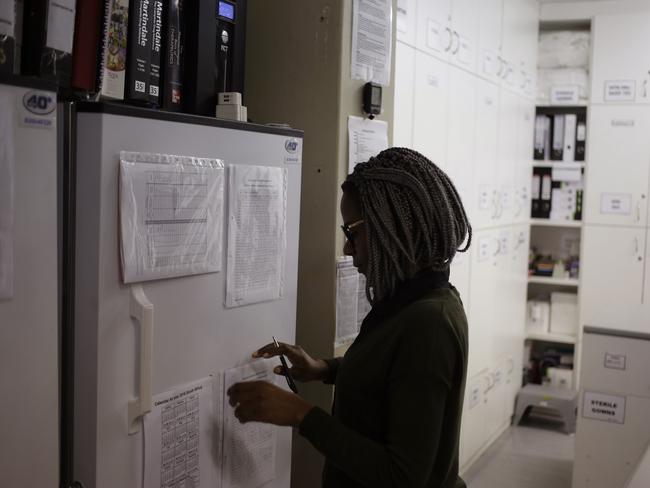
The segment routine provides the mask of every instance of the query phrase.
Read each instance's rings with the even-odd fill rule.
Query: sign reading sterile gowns
[[[286,184],[286,169],[276,167],[231,165],[229,169],[229,192],[228,248],[225,307],[233,307],[282,298],[284,293],[284,267],[286,256]]]

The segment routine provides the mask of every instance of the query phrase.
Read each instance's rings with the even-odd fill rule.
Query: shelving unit
[[[540,276],[529,276],[528,283],[534,283],[538,284],[558,286],[569,287],[579,287],[579,280],[576,278],[559,278]]]
[[[565,335],[548,333],[536,333],[526,332],[526,339],[539,341],[550,342],[565,344],[576,344],[577,340],[576,336]]]
[[[576,228],[582,228],[582,221],[567,221],[544,219],[531,219],[530,222],[531,226],[557,227]]]
[[[586,166],[585,162],[572,162],[550,161],[536,161],[533,163],[533,167],[549,168],[568,169],[572,169],[577,168],[584,169]]]

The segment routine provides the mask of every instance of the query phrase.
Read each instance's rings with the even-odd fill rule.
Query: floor
[[[525,421],[519,426],[509,428],[470,468],[463,477],[469,488],[570,488],[574,453],[574,435],[567,435],[558,430],[557,425],[552,422],[531,419]]]

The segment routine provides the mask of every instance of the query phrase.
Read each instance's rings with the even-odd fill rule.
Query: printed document
[[[367,81],[371,81],[388,87],[390,79],[392,24],[392,0],[354,0],[353,5],[352,49],[351,56],[351,78]]]
[[[234,408],[228,404],[228,397],[224,395],[224,427],[223,486],[230,488],[255,488],[275,478],[275,462],[277,443],[277,427],[269,424],[250,422],[243,424],[234,416]],[[266,381],[274,384],[276,376],[272,370],[278,361],[266,360],[259,360],[225,371],[225,391],[236,383],[250,381]]]
[[[216,471],[219,458],[215,461],[214,452],[220,452],[219,439],[214,430],[216,422],[213,406],[213,378],[206,378],[158,395],[153,398],[152,411],[144,417],[145,459],[144,484],[145,488],[174,488],[179,486],[197,488],[212,488],[220,485],[215,485]]]
[[[356,164],[366,162],[383,150],[388,148],[388,125],[386,121],[372,120],[353,116],[349,116],[348,121],[349,151],[349,157],[348,172],[352,173]]]
[[[353,266],[351,257],[348,256],[337,259],[336,316],[336,325],[335,348],[355,338],[358,332],[357,316],[358,302],[359,274],[356,267]]]
[[[229,199],[228,244],[226,293],[226,308],[282,298],[283,294],[286,245],[286,169],[274,167],[231,165],[229,169]]]
[[[14,261],[13,251],[14,239],[13,235],[14,215],[14,142],[13,133],[14,113],[12,99],[9,95],[4,94],[0,96],[0,300],[13,298],[13,283]]]
[[[127,283],[220,271],[222,250],[224,169],[222,160],[158,154],[122,152],[120,166],[120,197],[121,253],[123,280]]]

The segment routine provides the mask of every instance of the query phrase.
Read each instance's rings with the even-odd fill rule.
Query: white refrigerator
[[[302,137],[301,131],[135,108],[116,104],[79,103],[73,108],[71,166],[76,168],[74,236],[74,304],[69,327],[74,333],[74,406],[68,414],[74,429],[72,460],[74,480],[86,488],[140,488],[143,483],[144,457],[149,446],[143,445],[142,416],[129,423],[129,409],[149,403],[150,397],[248,362],[252,351],[276,337],[280,341],[295,341]],[[120,151],[153,153],[222,159],[225,167],[224,215],[221,236],[221,271],[141,282],[147,311],[152,312],[151,329],[146,329],[132,315],[137,303],[138,283],[123,283],[120,256]],[[225,306],[228,255],[229,205],[228,194],[231,165],[283,168],[285,177],[286,203],[286,246],[283,263],[283,297],[230,308]],[[275,488],[290,487],[291,457],[291,429],[278,427],[273,479],[262,485]],[[216,478],[211,485],[202,480],[200,486],[220,486]],[[194,487],[190,479],[176,486]]]
[[[53,488],[59,486],[59,363],[58,344],[59,307],[57,163],[57,121],[55,88],[48,84],[34,80],[1,76],[0,81],[0,391],[0,477],[2,486]]]

